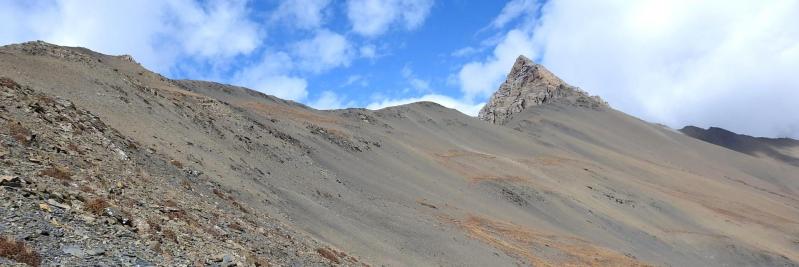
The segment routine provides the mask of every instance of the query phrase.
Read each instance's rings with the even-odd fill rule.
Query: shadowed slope
[[[758,157],[770,158],[796,166],[799,166],[799,141],[788,138],[774,138],[754,137],[746,135],[738,134],[716,127],[711,127],[707,129],[703,129],[693,126],[687,126],[679,131],[692,137],[736,151]]]

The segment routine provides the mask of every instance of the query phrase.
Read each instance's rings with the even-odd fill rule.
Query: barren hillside
[[[776,160],[776,161],[799,166],[799,140],[787,138],[775,138],[755,137],[739,134],[717,127],[711,127],[704,129],[693,126],[687,126],[679,130],[683,133],[689,136],[733,150],[753,156],[758,157]]]
[[[0,143],[2,190],[0,232],[23,243],[46,265],[270,265],[505,266],[791,266],[799,264],[799,167],[755,158],[700,141],[614,110],[599,99],[570,86],[533,62],[520,57],[500,95],[484,114],[501,114],[488,122],[426,101],[374,111],[362,109],[320,111],[244,88],[203,81],[171,80],[143,68],[128,56],[106,56],[83,49],[33,42],[0,48]],[[0,265],[23,260],[0,255]]]

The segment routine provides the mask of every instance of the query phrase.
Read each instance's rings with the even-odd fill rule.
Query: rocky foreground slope
[[[799,262],[799,168],[737,153],[626,115],[558,81],[521,57],[511,75],[527,82],[507,82],[483,114],[493,114],[489,123],[427,101],[375,111],[360,109],[320,111],[243,88],[209,82],[171,80],[143,68],[130,58],[104,55],[85,50],[34,42],[0,48],[1,143],[2,176],[0,232],[7,237],[0,247],[0,263],[25,262],[46,265],[182,265],[319,266],[323,265],[452,266],[793,266]]]

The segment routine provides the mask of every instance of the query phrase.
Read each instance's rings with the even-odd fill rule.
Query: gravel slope
[[[792,266],[799,262],[799,198],[799,167],[757,159],[711,145],[605,107],[589,108],[552,102],[517,113],[501,127],[432,103],[422,102],[375,111],[359,109],[320,111],[242,88],[208,82],[171,80],[146,70],[127,57],[101,55],[84,49],[59,47],[40,42],[0,47],[0,74],[38,94],[68,101],[106,125],[120,141],[114,145],[132,157],[124,163],[148,171],[156,182],[150,184],[133,175],[125,181],[147,187],[129,186],[133,201],[158,203],[173,198],[202,226],[217,226],[227,232],[234,221],[245,230],[217,237],[196,231],[182,231],[178,238],[201,239],[223,256],[208,256],[203,247],[185,241],[170,246],[184,255],[169,262],[163,253],[143,252],[142,260],[159,265],[192,262],[217,264],[225,254],[238,263],[255,265],[258,258],[276,265],[363,264],[398,266],[512,266],[516,265],[573,266]],[[11,164],[0,173],[42,183],[37,168],[14,167],[25,158],[25,149],[3,129],[3,149],[15,151],[3,159]],[[167,224],[179,222],[160,211],[162,204],[130,205],[137,213],[159,215]],[[117,198],[104,193],[115,185],[82,178],[79,184],[95,186],[117,206]],[[13,120],[28,120],[28,128],[57,127],[34,119],[31,113],[18,113]],[[43,216],[34,201],[1,215],[24,211],[30,217]],[[44,241],[31,241],[49,263],[58,262],[53,249],[41,247]],[[90,154],[67,157],[76,161],[112,153],[97,146]],[[259,230],[292,233],[290,239],[261,234]],[[14,190],[3,190],[3,197],[23,200]],[[191,190],[181,189],[181,179],[192,181]],[[213,222],[208,214],[224,214],[224,218]],[[149,240],[125,225],[132,230],[132,239]],[[78,165],[67,160],[61,164],[76,170]],[[131,248],[146,251],[146,242]],[[92,256],[96,263],[112,258]],[[108,176],[126,173],[122,167]],[[0,229],[12,228],[5,221]]]

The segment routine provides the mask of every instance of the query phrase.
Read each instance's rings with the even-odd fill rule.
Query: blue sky
[[[787,0],[759,1],[620,0],[598,1],[565,0],[546,2],[531,0],[492,1],[438,0],[309,0],[282,1],[148,0],[136,1],[64,0],[0,1],[0,45],[39,39],[62,45],[86,47],[106,54],[130,54],[146,67],[172,78],[203,79],[240,85],[322,109],[350,107],[378,108],[423,100],[434,101],[473,116],[501,82],[517,56],[523,54],[539,62],[566,81],[606,100],[615,108],[650,121],[678,127],[685,125],[718,126],[739,132],[763,136],[799,136],[799,79],[795,79],[799,58],[799,1]]]

